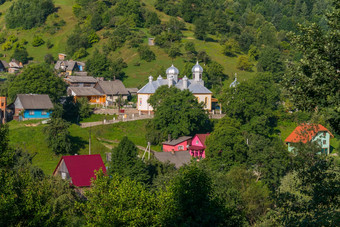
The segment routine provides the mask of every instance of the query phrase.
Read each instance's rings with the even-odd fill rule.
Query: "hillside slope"
[[[17,36],[19,41],[25,39],[28,43],[26,46],[28,53],[34,62],[40,62],[44,61],[44,56],[49,53],[56,57],[59,52],[67,52],[66,47],[66,42],[67,38],[72,32],[78,21],[73,14],[72,7],[75,3],[75,0],[55,0],[54,2],[57,9],[56,15],[53,14],[49,16],[44,26],[28,30],[12,29],[6,29],[4,18],[7,10],[13,2],[7,2],[0,7],[1,16],[0,17],[0,24],[1,32],[6,34],[6,36],[13,35]],[[156,60],[150,62],[140,61],[136,48],[128,48],[126,44],[110,55],[112,59],[120,57],[127,63],[128,67],[124,70],[127,76],[123,83],[128,87],[142,87],[150,74],[157,78],[156,72],[160,69],[169,67],[172,62],[179,68],[180,72],[183,70],[184,63],[184,59],[180,56],[173,60],[167,55],[163,49],[153,45],[151,49],[156,55]],[[228,57],[222,54],[222,48],[217,41],[213,41],[215,37],[210,37],[212,41],[203,41],[195,39],[193,33],[193,29],[194,25],[185,22],[186,26],[185,31],[183,31],[184,36],[181,42],[184,43],[190,41],[195,43],[197,51],[204,50],[215,61],[221,64],[224,68],[224,73],[230,77],[225,83],[230,83],[233,79],[233,75],[237,72],[239,80],[243,80],[255,74],[255,72],[247,72],[236,69],[237,57]],[[162,21],[168,21],[170,17],[163,13],[156,10],[153,5],[154,1],[150,0],[142,0],[143,6],[150,11],[156,12]],[[49,40],[53,44],[52,48],[48,49],[46,43],[38,47],[32,47],[32,43],[34,36],[41,36],[45,41]],[[87,51],[91,54],[95,48],[101,49],[106,40],[102,38],[102,34],[108,30],[102,29],[96,33],[101,37],[100,42],[95,44]],[[67,23],[55,32],[51,32],[53,22],[63,20]],[[9,60],[13,52],[13,49],[5,51],[0,48],[0,55],[5,55],[4,60]],[[140,29],[149,37],[151,37],[147,29]],[[87,57],[79,60],[86,61]],[[180,51],[185,52],[182,46]],[[147,38],[143,41],[147,44]]]

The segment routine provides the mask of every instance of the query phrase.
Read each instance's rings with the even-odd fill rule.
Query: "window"
[[[323,136],[326,137],[326,132],[325,133],[324,131]]]
[[[140,106],[142,106],[142,98],[140,98]]]
[[[34,115],[34,111],[32,110],[30,110],[29,113],[29,115]]]
[[[323,144],[326,144],[326,140],[323,140]]]
[[[5,106],[4,105],[4,103],[1,103],[1,107]]]
[[[184,146],[183,145],[179,145],[181,146],[178,146],[178,150],[184,150]]]
[[[66,179],[66,173],[65,172],[61,172],[61,175],[62,179]]]
[[[47,115],[47,111],[42,111],[41,115],[42,114],[43,115]]]
[[[198,139],[197,141],[196,139],[196,145],[200,144],[199,143]]]

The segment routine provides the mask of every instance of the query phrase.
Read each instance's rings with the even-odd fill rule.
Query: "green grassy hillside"
[[[72,142],[75,146],[75,151],[78,154],[88,154],[89,150],[88,141],[89,141],[90,129],[91,131],[91,154],[101,154],[101,155],[105,163],[105,153],[110,151],[109,147],[115,147],[122,138],[126,136],[137,145],[144,147],[146,147],[147,143],[145,139],[145,128],[146,120],[140,120],[138,121],[117,123],[112,125],[104,125],[88,128],[82,128],[74,124],[69,128]],[[34,157],[33,160],[33,164],[41,168],[47,174],[51,174],[56,166],[61,156],[62,155],[55,155],[47,145],[43,130],[46,125],[40,125],[33,127],[29,127],[25,125],[39,122],[39,120],[33,120],[21,122],[13,121],[9,122],[10,136],[10,142],[13,146],[21,148],[26,151],[31,152]],[[160,151],[160,147],[152,147],[153,150]],[[115,142],[103,142],[102,139],[109,140]]]
[[[54,2],[57,9],[57,19],[54,15],[50,15],[44,25],[40,27],[28,30],[6,29],[4,18],[7,10],[13,2],[7,2],[0,7],[1,16],[0,17],[0,29],[8,35],[16,35],[20,40],[24,39],[28,41],[26,47],[29,54],[34,62],[42,62],[46,54],[49,53],[56,57],[59,52],[66,53],[66,44],[67,36],[72,33],[77,21],[72,12],[72,7],[76,1],[72,0],[55,0]],[[136,49],[129,49],[126,45],[114,52],[111,57],[113,59],[120,57],[129,65],[125,70],[127,77],[124,82],[127,87],[139,87],[145,84],[149,75],[158,76],[155,72],[162,67],[166,68],[170,66],[172,62],[178,67],[180,71],[183,69],[184,61],[180,56],[173,60],[167,55],[163,49],[155,46],[151,47],[152,51],[156,54],[156,60],[151,62],[140,61],[138,54]],[[228,57],[222,54],[221,47],[218,42],[207,42],[195,39],[193,35],[193,25],[186,22],[186,29],[183,33],[185,37],[182,39],[182,43],[190,41],[194,42],[197,50],[198,51],[204,50],[215,61],[221,64],[224,68],[224,72],[231,77],[236,73],[241,81],[254,75],[256,72],[247,72],[236,69],[237,57]],[[161,21],[168,21],[170,17],[164,13],[157,11],[153,6],[154,0],[142,0],[144,7],[151,11],[156,11]],[[49,50],[45,44],[38,47],[31,46],[34,36],[41,36],[45,41],[49,40],[54,46]],[[55,20],[63,20],[67,23],[55,33],[51,35],[48,29]],[[100,42],[95,44],[92,48],[88,49],[88,53],[92,53],[95,48],[101,49],[101,46],[107,41],[101,38]],[[0,54],[6,55],[5,60],[10,60],[13,50],[4,51],[0,48]],[[105,28],[97,33],[100,37],[105,31]],[[151,37],[148,33],[147,29],[141,29],[146,33],[147,37]],[[232,78],[225,82],[230,83]],[[143,41],[147,43],[147,38]],[[140,65],[135,65],[139,61]],[[86,58],[80,60],[86,61]]]

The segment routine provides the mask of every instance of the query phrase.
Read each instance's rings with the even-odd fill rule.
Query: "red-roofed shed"
[[[106,168],[100,155],[98,153],[93,155],[82,155],[66,156],[62,156],[58,164],[53,173],[54,176],[59,175],[64,179],[69,179],[72,184],[78,187],[89,187],[91,184],[91,178],[95,178],[95,171],[102,169],[105,174],[106,172]]]

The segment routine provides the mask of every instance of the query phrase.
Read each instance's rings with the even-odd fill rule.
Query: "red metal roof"
[[[82,155],[64,156],[61,158],[57,166],[58,167],[60,164],[62,160],[64,160],[73,184],[74,185],[78,187],[83,187],[90,186],[91,184],[91,178],[95,178],[95,170],[97,170],[102,169],[105,174],[106,172],[106,168],[100,155],[99,154],[95,154],[93,155]],[[54,171],[55,172],[57,168]]]
[[[197,146],[193,145],[188,147],[190,148],[188,149],[193,150],[204,150],[205,148],[205,146],[201,147],[203,146]]]
[[[334,137],[330,131],[326,128],[320,124],[302,124],[297,127],[294,130],[286,139],[285,142],[297,143],[299,142],[306,143],[311,140],[314,136],[316,136],[318,132],[328,132],[332,138],[333,137]]]
[[[211,135],[208,133],[206,134],[196,134],[196,135],[204,146],[206,146],[205,143],[207,137]]]

